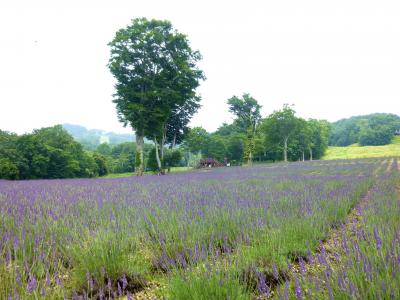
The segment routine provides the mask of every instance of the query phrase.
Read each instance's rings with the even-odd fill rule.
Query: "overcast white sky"
[[[336,0],[211,1],[89,0],[0,0],[0,129],[21,133],[37,128],[66,122],[118,132],[126,132],[118,122],[112,98],[114,81],[106,65],[109,57],[108,44],[118,29],[126,26],[132,18],[141,17],[167,19],[180,31],[188,35],[192,48],[200,50],[203,56],[201,66],[207,78],[198,89],[202,96],[202,107],[191,123],[213,131],[225,121],[230,122],[232,117],[227,110],[226,100],[232,96],[248,92],[263,105],[264,116],[288,103],[294,104],[299,116],[335,120],[345,117],[376,112],[400,113],[400,1]]]

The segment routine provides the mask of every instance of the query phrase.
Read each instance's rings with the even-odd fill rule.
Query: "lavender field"
[[[400,222],[399,171],[396,159],[377,159],[321,161],[213,169],[184,174],[106,179],[0,181],[0,299],[211,299],[400,299]]]

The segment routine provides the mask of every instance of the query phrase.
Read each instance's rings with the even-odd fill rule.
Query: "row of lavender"
[[[288,281],[281,288],[277,297],[284,299],[400,299],[400,176],[397,158],[386,172],[380,174],[370,193],[357,208],[357,218],[341,229],[328,245],[323,245],[319,254],[309,258],[308,264],[302,263],[299,274],[295,275],[291,285]]]
[[[258,277],[276,273],[280,281],[285,275],[286,261],[303,255],[315,247],[330,229],[343,221],[349,210],[374,182],[374,172],[383,172],[386,167],[380,159],[354,161],[316,162],[266,165],[249,168],[229,168],[204,172],[157,177],[77,180],[49,180],[16,182],[0,181],[0,298],[24,298],[110,298],[133,293],[155,279],[166,282],[168,288],[160,292],[172,298],[185,298],[185,291],[194,297],[198,292],[200,298],[207,297],[203,283],[209,282],[209,292],[224,291],[228,294],[210,296],[224,299],[237,289],[237,297],[247,297],[257,289]],[[198,288],[195,282],[203,282]]]

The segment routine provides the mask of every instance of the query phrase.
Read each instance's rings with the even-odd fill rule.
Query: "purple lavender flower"
[[[27,289],[26,287],[28,293],[32,293],[37,287],[37,281],[34,275],[30,273],[27,285]]]
[[[258,278],[257,283],[257,287],[260,294],[262,294],[266,293],[267,289],[266,278],[265,274],[262,272],[256,272]]]
[[[133,300],[133,296],[132,295],[128,290],[127,295],[127,300]]]
[[[94,282],[92,277],[90,273],[88,272],[87,271],[86,276],[87,282],[90,290],[93,291],[94,286]]]
[[[284,288],[284,298],[285,300],[289,300],[289,282],[287,281],[285,281]]]
[[[108,291],[112,291],[112,285],[111,280],[109,277],[107,280],[107,285]]]
[[[295,278],[295,295],[297,300],[302,300],[303,298],[301,286],[298,278],[297,277],[296,275]]]
[[[128,284],[127,278],[126,278],[125,274],[124,274],[121,281],[122,283],[122,289],[125,290]]]
[[[276,280],[280,279],[279,278],[279,276],[276,264],[274,263],[272,267],[273,271],[273,275]]]
[[[22,286],[22,282],[20,272],[19,273],[18,268],[16,268],[15,273],[16,279],[15,277],[17,285],[20,287]]]
[[[299,257],[299,260],[300,274],[303,275],[306,273],[306,270],[307,272],[306,267],[304,261],[302,257]]]
[[[376,248],[380,251],[382,247],[382,241],[379,235],[377,227],[375,227],[374,230],[374,235],[376,244]]]
[[[42,286],[40,294],[43,298],[46,294],[46,291],[44,286]]]
[[[118,295],[121,296],[122,294],[122,289],[119,282],[117,282],[117,287]]]
[[[291,270],[292,266],[287,256],[286,259],[287,265],[289,270]]]

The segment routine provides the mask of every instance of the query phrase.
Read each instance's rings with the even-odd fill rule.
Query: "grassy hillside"
[[[392,144],[381,146],[365,146],[361,147],[356,144],[345,147],[329,147],[325,155],[322,159],[326,160],[341,159],[361,158],[374,157],[396,156],[400,156],[400,136],[396,136],[392,142]]]

